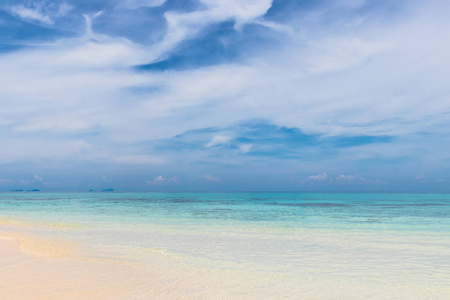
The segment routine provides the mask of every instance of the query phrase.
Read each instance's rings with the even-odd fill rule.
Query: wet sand
[[[263,279],[260,275],[247,273],[249,280],[241,281],[243,274],[230,270],[212,270],[205,268],[194,268],[182,264],[170,265],[161,258],[155,257],[150,264],[133,263],[111,259],[96,259],[78,256],[64,247],[55,248],[35,246],[43,241],[35,242],[19,237],[1,237],[0,242],[0,295],[5,299],[140,299],[257,299],[256,295],[267,287],[267,278]],[[253,298],[251,290],[258,291]],[[283,295],[287,298],[292,298],[292,295]],[[281,292],[278,296],[283,296]]]
[[[5,299],[179,299],[443,299],[450,294],[450,288],[429,285],[438,274],[424,274],[414,273],[396,276],[364,272],[359,272],[360,276],[351,275],[345,268],[341,269],[341,277],[319,269],[326,267],[325,263],[318,265],[316,271],[300,270],[296,273],[272,272],[247,268],[245,264],[226,264],[218,262],[203,263],[159,249],[147,249],[144,256],[140,253],[133,254],[133,248],[123,255],[124,259],[109,256],[107,249],[100,250],[105,255],[86,255],[82,245],[70,241],[18,235],[2,232],[0,236],[0,295]],[[429,283],[417,284],[419,278],[429,278]],[[435,278],[440,283],[447,276],[441,275]],[[361,263],[356,256],[353,268]],[[345,261],[344,265],[352,266],[352,261]],[[133,261],[129,258],[134,256],[140,258]],[[320,261],[321,257],[314,257],[314,261]]]
[[[85,261],[64,256],[35,256],[26,254],[20,251],[21,242],[10,239],[1,239],[0,244],[0,294],[7,299],[99,299],[103,298],[112,299],[140,299],[129,286],[134,286],[138,283],[134,280],[141,277],[136,268],[115,263],[107,263],[92,261]]]

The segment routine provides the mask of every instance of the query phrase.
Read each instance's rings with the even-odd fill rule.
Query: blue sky
[[[450,191],[450,54],[450,5],[447,1],[289,0],[76,0],[53,1],[31,0],[2,0],[0,9],[0,190],[27,189],[83,191],[109,188],[136,191]]]

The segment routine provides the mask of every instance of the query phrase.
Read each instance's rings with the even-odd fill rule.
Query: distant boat
[[[112,192],[115,190],[111,188],[107,188],[109,189],[100,190],[103,192]]]
[[[27,190],[27,192],[40,192],[40,190],[38,189],[30,189],[32,190]]]
[[[23,192],[23,189],[17,189],[15,190],[9,190],[12,192]]]

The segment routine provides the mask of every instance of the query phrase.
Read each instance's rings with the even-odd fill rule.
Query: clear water
[[[242,272],[231,275],[234,280],[248,282],[246,275],[251,269],[259,274],[284,274],[286,281],[279,281],[277,287],[269,291],[275,295],[287,290],[294,299],[300,282],[304,282],[312,294],[332,299],[336,288],[347,287],[340,293],[349,297],[359,295],[356,286],[367,292],[363,299],[388,297],[399,299],[410,297],[420,299],[441,299],[450,295],[448,284],[450,280],[450,194],[302,193],[0,193],[0,232],[69,239],[83,245],[83,257],[123,260],[143,263],[151,261],[156,253],[166,260],[172,261],[166,269],[176,269],[181,263],[196,268],[216,270],[209,275],[219,274],[217,270],[237,270]]]
[[[22,220],[69,223],[73,222],[90,224],[106,222],[133,224],[170,224],[177,225],[194,223],[200,225],[235,224],[241,226],[264,226],[286,228],[325,228],[381,230],[417,230],[450,231],[450,194],[413,194],[337,193],[0,193],[0,217],[5,218],[14,218]]]

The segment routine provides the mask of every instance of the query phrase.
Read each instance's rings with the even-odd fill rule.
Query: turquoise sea
[[[337,287],[343,288],[342,298],[351,297],[354,286],[361,286],[372,293],[370,298],[405,299],[409,295],[418,299],[443,299],[449,295],[450,269],[450,194],[360,193],[121,193],[117,192],[65,193],[0,193],[0,235],[11,234],[44,238],[63,238],[84,245],[79,255],[85,257],[145,263],[154,258],[145,256],[149,253],[157,254],[176,265],[180,264],[213,270],[235,270],[245,283],[245,272],[250,271],[271,276],[282,275],[270,293],[288,298],[297,298],[285,291],[296,291],[299,282],[310,283],[312,294],[330,298]]]
[[[92,193],[45,193],[41,192],[25,193],[16,193],[0,193],[1,218],[17,218],[30,221],[95,223],[108,222],[141,224],[171,224],[175,225],[186,224],[238,224],[242,226],[264,226],[286,228],[326,228],[380,230],[417,230],[450,231],[450,194],[354,193],[121,193],[117,192],[111,193],[102,192]]]

